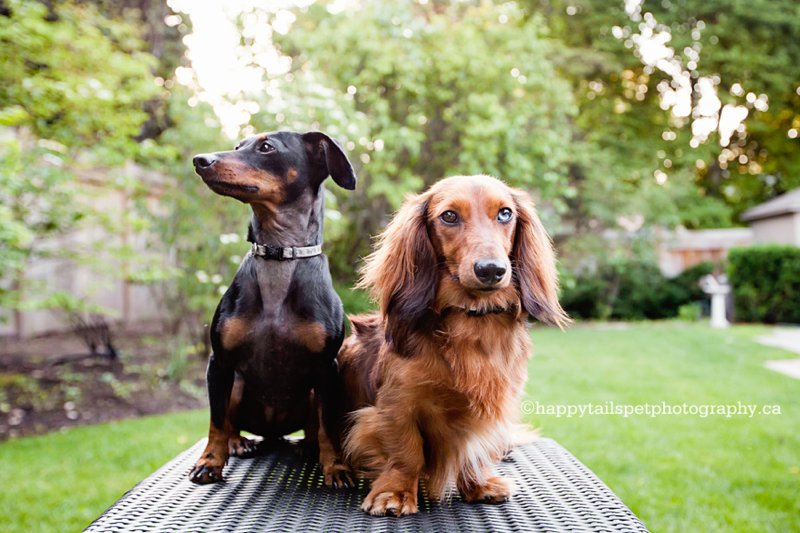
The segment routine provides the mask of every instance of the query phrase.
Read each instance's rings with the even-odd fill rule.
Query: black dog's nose
[[[198,154],[193,159],[193,163],[196,168],[207,168],[211,166],[216,162],[216,158],[210,154]]]
[[[506,272],[506,267],[503,261],[494,259],[488,260],[480,260],[474,263],[474,272],[478,279],[484,284],[491,285],[498,283],[504,276]]]

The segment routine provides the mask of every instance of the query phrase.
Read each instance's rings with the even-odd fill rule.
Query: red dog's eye
[[[440,215],[440,219],[446,224],[451,225],[457,223],[459,219],[457,213],[449,209]]]
[[[513,216],[513,211],[509,208],[502,208],[498,213],[497,217],[496,217],[499,222],[504,224],[510,221]]]

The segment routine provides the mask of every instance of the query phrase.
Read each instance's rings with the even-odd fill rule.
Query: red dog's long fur
[[[380,305],[380,313],[350,317],[355,331],[344,343],[338,358],[353,418],[344,446],[351,463],[375,477],[361,508],[374,515],[417,513],[417,487],[420,476],[427,478],[429,492],[435,499],[443,496],[452,480],[466,501],[500,502],[510,497],[512,486],[506,479],[492,475],[491,467],[509,449],[527,371],[530,343],[525,324],[528,315],[561,327],[570,321],[557,301],[557,275],[552,247],[528,194],[487,176],[445,178],[422,194],[408,199],[385,231],[362,272],[361,286],[370,289]],[[500,282],[487,287],[475,274],[474,264],[487,258],[500,258],[508,268]],[[453,211],[459,220],[454,225],[442,219],[444,211]],[[497,214],[505,208],[512,210],[512,219],[503,223]]]

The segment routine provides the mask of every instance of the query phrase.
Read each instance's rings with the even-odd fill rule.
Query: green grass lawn
[[[758,345],[750,339],[769,330],[762,327],[741,326],[722,332],[697,324],[668,322],[636,324],[625,330],[602,330],[580,326],[563,333],[553,329],[533,331],[534,351],[527,390],[527,398],[553,404],[602,403],[608,401],[630,404],[656,403],[683,404],[780,404],[782,415],[727,418],[723,417],[669,416],[657,417],[588,416],[583,418],[527,417],[545,436],[553,437],[592,468],[654,532],[723,531],[800,531],[800,381],[763,368],[764,360],[797,357],[787,352]]]
[[[169,459],[201,438],[207,430],[208,418],[205,412],[193,411],[77,428],[49,435],[17,439],[0,444],[0,462],[4,478],[0,484],[0,532],[31,532],[80,531],[125,492]]]
[[[533,331],[535,357],[531,360],[527,399],[546,404],[616,403],[621,404],[667,403],[672,404],[779,404],[783,414],[775,416],[733,417],[662,416],[655,418],[593,415],[578,419],[534,414],[528,417],[546,436],[555,438],[598,474],[653,531],[800,531],[800,382],[761,367],[765,359],[793,357],[789,353],[755,344],[751,338],[768,330],[762,327],[740,326],[721,333],[701,325],[669,322],[634,324],[623,330],[581,325],[564,332],[538,328]],[[189,412],[75,429],[47,436],[20,439],[0,444],[0,464],[5,478],[0,486],[0,531],[65,531],[83,528],[131,486],[205,434],[207,420],[206,412]]]

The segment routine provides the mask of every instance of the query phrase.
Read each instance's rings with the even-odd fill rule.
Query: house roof
[[[793,213],[800,213],[800,188],[797,188],[764,203],[756,206],[744,212],[741,216],[741,220],[748,222]]]

